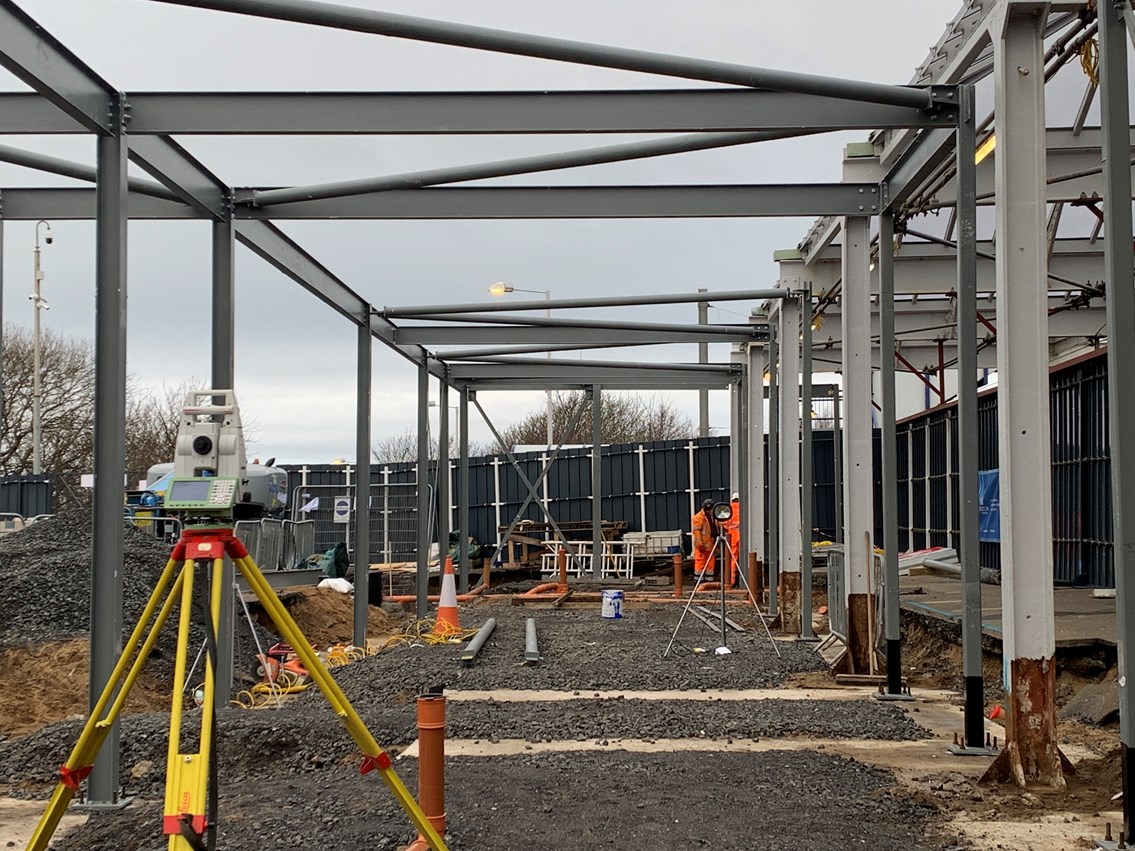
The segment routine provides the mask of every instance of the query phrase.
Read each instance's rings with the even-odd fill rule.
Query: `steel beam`
[[[120,124],[120,113],[113,88],[10,0],[0,0],[0,65],[36,91],[82,127],[84,131],[103,136],[117,134]]]
[[[253,208],[240,207],[233,213],[239,218],[282,220],[337,219],[378,220],[659,218],[804,216],[821,214],[850,215],[876,211],[879,206],[878,186],[874,184],[810,184],[723,185],[625,185],[488,187],[440,187],[377,192],[341,198],[307,201]]]
[[[380,315],[393,319],[450,314],[513,312],[533,310],[539,311],[587,308],[616,307],[698,303],[712,301],[766,300],[784,298],[784,291],[775,289],[749,289],[745,290],[700,291],[696,294],[684,293],[658,293],[645,295],[542,300],[536,301],[498,301],[448,305],[420,305],[381,308]]]
[[[916,368],[923,371],[936,372],[939,364],[940,351],[937,344],[916,344],[911,345],[903,344],[897,345],[897,351]],[[830,346],[814,347],[814,372],[831,372],[833,366],[838,367],[842,362],[844,349],[839,343]],[[994,369],[997,365],[996,355],[997,347],[996,342],[982,343],[977,354],[977,367]],[[948,369],[956,362],[956,342],[951,340],[943,343]],[[883,367],[878,349],[873,348],[869,353],[869,360],[873,369],[879,370]]]
[[[127,147],[124,135],[111,135],[98,138],[98,217],[96,223],[96,266],[95,355],[96,381],[94,405],[94,474],[91,583],[89,706],[92,710],[108,682],[122,650],[124,529],[122,520],[124,492],[125,446],[127,291]],[[116,721],[103,744],[88,781],[87,800],[92,803],[111,804],[117,801],[119,786],[119,729]]]
[[[811,94],[844,99],[922,108],[930,106],[934,98],[929,90],[796,73],[553,38],[328,4],[306,0],[159,0],[173,4],[203,8],[385,36],[602,67],[769,90]]]
[[[159,136],[144,136],[130,139],[130,160],[141,166],[182,200],[200,213],[218,221],[224,220],[227,216],[227,192],[223,183],[172,139]]]
[[[594,349],[627,348],[648,345],[644,343],[627,343],[600,343],[553,345],[509,346],[496,348],[488,347],[472,349],[437,349],[433,350],[436,357],[441,361],[480,360],[487,356],[539,354],[550,352],[575,352]]]
[[[689,326],[636,323],[629,324],[610,321],[583,325],[467,325],[399,326],[392,333],[395,342],[406,345],[494,345],[512,343],[539,343],[549,345],[578,343],[590,346],[614,347],[629,344],[655,344],[699,342],[705,340],[716,342],[750,342],[757,332],[738,326],[708,326],[698,329]]]
[[[616,378],[605,373],[596,377],[605,380],[603,387],[609,390],[654,390],[663,392],[673,390],[727,389],[736,377],[728,376],[707,376],[692,374],[671,375],[662,373],[644,377],[640,373],[635,376]],[[502,378],[454,379],[455,386],[469,386],[477,390],[519,391],[548,390],[580,391],[591,387],[590,379],[582,377],[574,379],[518,378],[500,377]]]
[[[92,183],[98,178],[95,166],[75,162],[15,147],[0,145],[0,161],[45,172],[87,181]],[[178,195],[160,183],[140,178],[128,177],[128,186],[132,194],[135,192],[169,200],[181,201]],[[51,106],[52,111],[57,111]]]
[[[942,127],[923,131],[916,141],[889,171],[882,183],[884,204],[888,210],[893,211],[915,192],[931,173],[948,160],[953,149],[954,137],[953,128]]]
[[[275,208],[292,203],[465,182],[508,176],[546,172],[748,144],[803,135],[802,131],[786,132],[767,131],[758,133],[694,134],[655,140],[561,152],[382,176],[274,189],[244,190],[237,194],[238,201],[257,207],[270,206]]]
[[[1130,367],[1135,360],[1135,296],[1131,284],[1135,256],[1132,249],[1132,210],[1125,200],[1132,192],[1131,171],[1125,166],[1130,154],[1127,129],[1130,124],[1126,34],[1135,39],[1135,31],[1125,32],[1132,11],[1128,2],[1102,0],[1098,3],[1100,59],[1101,120],[1104,176],[1107,189],[1104,194],[1105,257],[1109,287],[1107,303],[1108,321],[1108,383],[1113,536],[1115,563],[1122,792],[1124,833],[1134,837],[1135,819],[1135,703],[1132,696],[1134,670],[1132,652],[1135,647],[1135,590],[1131,585],[1135,554],[1135,455],[1120,436],[1130,434],[1135,426],[1135,376]]]
[[[946,103],[923,108],[885,105],[815,95],[732,88],[693,89],[424,92],[129,92],[131,134],[204,135],[515,134],[575,134],[586,128],[586,133],[675,133],[779,130],[803,132],[837,130],[941,126],[952,123],[953,105]],[[43,109],[39,97],[4,93],[0,97],[0,133],[80,133],[80,125]]]
[[[4,219],[34,221],[41,219],[57,221],[68,220],[95,220],[97,207],[95,190],[83,188],[0,188]],[[128,198],[128,219],[176,220],[201,218],[200,214],[188,205],[162,198],[158,198],[132,191]]]
[[[357,647],[366,649],[370,575],[370,494],[371,472],[371,422],[373,339],[369,327],[360,324],[357,328],[356,369],[356,448],[353,545],[354,588],[353,643]]]
[[[91,131],[86,122],[76,119],[36,92],[6,92],[0,95],[0,135],[30,134],[35,135],[66,134],[85,134]]]
[[[669,368],[664,364],[657,364],[657,368],[645,369],[632,365],[624,367],[589,367],[566,361],[561,362],[528,364],[484,364],[460,362],[450,365],[449,374],[456,381],[498,380],[502,379],[544,381],[551,385],[558,383],[589,383],[597,380],[627,382],[641,381],[645,384],[660,385],[668,381],[705,382],[696,386],[725,387],[736,375],[728,370],[712,371],[683,369],[679,367]]]
[[[1001,526],[1003,641],[1009,679],[1009,739],[1002,763],[1007,778],[1022,786],[1029,780],[1063,785],[1055,726],[1054,621],[1052,586],[1052,551],[1050,419],[1048,394],[1035,391],[1048,385],[1047,306],[1043,291],[1037,285],[1047,274],[1044,133],[1044,83],[1041,36],[1046,5],[1010,1],[999,6],[992,25],[996,65],[994,74],[997,196],[1004,202],[997,205],[997,300],[1010,321],[1002,325],[998,340],[1000,505],[1005,522]]]

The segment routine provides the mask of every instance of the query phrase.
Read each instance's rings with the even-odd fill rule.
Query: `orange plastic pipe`
[[[417,727],[419,734],[419,788],[418,803],[426,817],[438,834],[444,836],[446,828],[444,764],[444,750],[446,719],[446,698],[440,695],[430,695],[417,698]],[[409,851],[426,851],[430,845],[420,834],[409,847]]]
[[[565,548],[561,547],[557,550],[556,560],[559,578],[559,583],[557,589],[560,593],[566,593],[568,589],[567,572],[567,554]]]
[[[538,585],[518,596],[529,597],[539,595],[550,591],[554,591],[558,589],[558,582],[547,582]]]
[[[467,602],[473,598],[482,594],[487,590],[487,586],[483,583],[470,590],[467,594],[457,595],[457,602]],[[384,597],[384,601],[396,603],[411,603],[417,600],[416,595],[395,595]],[[440,602],[440,595],[428,595],[428,602]]]
[[[679,598],[683,597],[683,557],[680,553],[676,553],[673,557],[673,565],[674,577],[673,581],[674,591],[674,597]]]

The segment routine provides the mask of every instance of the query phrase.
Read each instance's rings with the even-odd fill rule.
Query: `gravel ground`
[[[454,850],[491,848],[503,851],[630,847],[653,849],[761,849],[791,851],[804,847],[843,849],[862,847],[880,851],[925,851],[946,847],[932,840],[932,811],[889,793],[891,775],[842,758],[803,752],[774,751],[749,754],[682,754],[575,753],[489,759],[453,758],[447,764],[448,843]],[[414,831],[378,778],[360,776],[342,765],[324,778],[300,778],[266,774],[221,792],[219,846],[231,848],[275,847],[284,848],[391,849],[411,840]],[[135,805],[120,813],[98,816],[54,847],[62,851],[139,851],[155,847],[160,823],[160,805]],[[409,759],[396,767],[411,788],[416,788],[416,766]]]
[[[662,657],[681,613],[680,607],[668,606],[629,610],[623,620],[601,620],[597,609],[556,610],[533,609],[488,602],[461,610],[462,626],[475,629],[491,616],[497,620],[497,628],[472,667],[462,668],[457,662],[464,645],[404,646],[388,650],[362,664],[349,666],[335,675],[352,699],[387,701],[391,695],[416,696],[424,686],[440,683],[460,689],[556,689],[560,690],[762,688],[779,686],[790,674],[821,670],[825,667],[811,645],[777,641],[782,657],[778,658],[764,630],[729,634],[732,655],[694,654],[690,646],[715,647],[719,638],[699,621],[684,624],[679,635],[685,646],[676,643],[668,657]],[[541,665],[523,666],[525,618],[536,617]],[[743,625],[748,618],[739,607],[729,615]]]
[[[0,596],[0,646],[81,637],[89,631],[91,514],[78,509],[37,522],[26,529],[0,538],[0,574],[3,578],[3,592]],[[170,555],[170,546],[126,523],[123,573],[123,601],[126,625],[133,627]]]

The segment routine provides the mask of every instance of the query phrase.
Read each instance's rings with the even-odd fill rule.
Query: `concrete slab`
[[[1100,646],[1114,647],[1116,640],[1115,599],[1095,597],[1089,588],[1055,588],[1054,593],[1056,648],[1079,649]],[[900,578],[900,608],[960,624],[962,608],[961,582],[958,577],[934,574]],[[1002,639],[1001,586],[981,584],[983,634],[998,641]],[[920,589],[922,593],[910,593]]]

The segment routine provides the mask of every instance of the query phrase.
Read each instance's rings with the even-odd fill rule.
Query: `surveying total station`
[[[177,644],[172,694],[162,831],[168,838],[168,851],[211,851],[215,848],[217,823],[216,696],[217,627],[224,593],[223,565],[226,555],[233,562],[283,637],[289,643],[362,753],[360,774],[377,770],[431,849],[445,851],[444,841],[393,769],[391,759],[377,743],[234,533],[234,522],[258,516],[260,507],[248,501],[245,450],[238,406],[232,389],[209,389],[189,392],[182,411],[176,445],[174,474],[165,495],[164,508],[181,516],[184,528],[121,655],[65,764],[59,770],[59,781],[27,847],[29,851],[45,851],[63,813],[85,779],[174,606],[179,606]],[[206,586],[205,625],[207,660],[199,711],[185,697],[195,579]],[[200,732],[195,751],[181,746],[182,717],[187,712],[200,712]]]

